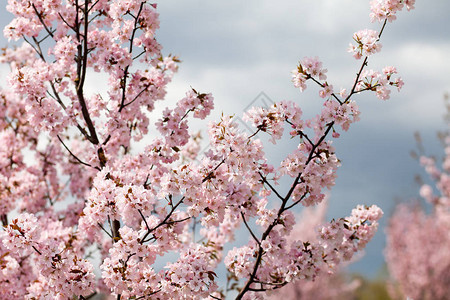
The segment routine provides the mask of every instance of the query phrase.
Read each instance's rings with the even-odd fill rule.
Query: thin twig
[[[294,181],[294,182],[290,189],[286,195],[281,206],[278,211],[277,216],[273,222],[269,226],[263,234],[261,240],[262,241],[266,239],[272,230],[278,223],[279,218],[284,211],[292,207],[300,202],[306,195],[306,193],[302,196],[300,200],[289,206],[285,206],[292,195],[296,187],[300,182],[302,173],[300,172]],[[263,251],[261,245],[258,250],[253,270],[248,279],[236,298],[236,300],[241,300],[247,291],[264,291],[267,289],[256,289],[249,287],[255,282],[257,271],[261,263],[262,259]],[[312,161],[314,157],[314,153],[329,133],[334,124],[334,121],[326,125],[328,126],[325,131],[322,135],[318,142],[314,144],[306,161],[305,166],[306,166]],[[342,104],[347,103],[353,94],[355,94],[355,90],[358,83],[363,70],[366,65],[367,65],[368,57],[366,56],[358,72],[354,83],[350,93],[343,102],[339,102]],[[385,27],[387,21],[386,19],[379,34],[378,38],[380,38],[383,31]]]
[[[323,88],[325,88],[325,84],[323,84],[317,80],[313,77],[309,75],[309,78],[313,80],[316,83]],[[333,93],[330,95],[342,105],[344,103],[334,94],[336,93]]]
[[[74,31],[76,31],[74,26],[73,26],[69,24],[68,23],[61,14],[61,13],[58,12],[59,17],[60,17],[63,22],[64,23],[71,29]]]
[[[269,186],[270,189],[275,193],[277,197],[283,201],[284,201],[284,197],[281,196],[278,192],[268,181],[263,175],[261,172],[258,172],[261,178],[261,181]]]
[[[58,134],[57,137],[64,147],[71,155],[74,158],[81,164],[83,165],[97,169],[99,172],[100,170],[100,168],[96,166],[95,167],[85,162],[84,162],[80,159],[74,154],[71,151],[65,144]]]
[[[113,238],[112,234],[107,231],[100,223],[97,223],[102,230],[111,238]]]
[[[143,89],[129,102],[125,104],[123,104],[123,107],[125,107],[135,102],[142,94],[143,93],[148,90],[148,88],[152,85],[154,84],[150,83],[146,85],[144,89]]]
[[[300,199],[294,202],[294,203],[289,206],[285,207],[285,210],[288,210],[295,206],[299,203],[305,198],[308,193],[309,192],[305,192]]]
[[[44,21],[42,17],[42,13],[39,13],[35,5],[33,3],[32,6],[35,12],[39,19],[41,24],[43,25],[45,29],[52,38],[53,38],[53,34],[54,30],[53,33],[47,26]]]
[[[147,230],[150,230],[150,228],[146,219],[142,213],[140,209],[138,209],[138,211],[144,222],[146,226]]]
[[[243,212],[241,211],[240,213],[242,217],[244,223],[249,232],[253,238],[257,243],[257,244],[261,246],[261,243],[255,235],[249,226],[246,220]]]
[[[146,240],[146,238],[154,231],[160,227],[167,224],[171,224],[170,223],[166,221],[171,217],[173,213],[180,204],[184,201],[185,197],[182,197],[178,203],[174,206],[172,207],[170,212],[167,215],[164,220],[152,229],[148,230],[147,231],[143,238],[142,238],[140,243],[142,244],[150,240]],[[174,223],[173,221],[172,223]]]
[[[89,14],[90,12],[95,6],[99,1],[100,0],[96,0],[98,1],[95,1],[87,11]]]
[[[129,40],[130,41],[129,48],[129,53],[131,54],[133,50],[133,43],[136,32],[138,29],[138,23],[139,17],[143,9],[143,6],[145,2],[141,2],[137,15],[135,18],[134,27]],[[119,109],[118,111],[121,112],[125,106],[126,90],[127,80],[129,68],[129,66],[126,66],[124,71],[124,75],[122,79],[123,83],[121,83],[122,87],[122,97]]]

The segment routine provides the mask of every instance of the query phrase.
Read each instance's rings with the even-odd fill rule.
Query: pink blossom
[[[306,80],[311,79],[309,78],[314,78],[318,80],[326,80],[327,76],[325,74],[327,71],[327,69],[322,68],[322,63],[318,57],[306,57],[299,63],[298,68],[292,71],[292,79],[294,86],[298,88],[302,91],[306,89]]]
[[[370,2],[371,8],[371,12],[370,17],[372,22],[376,21],[376,20],[381,22],[387,20],[391,22],[396,19],[396,13],[402,10],[405,4],[408,11],[414,8],[415,0],[373,0]]]
[[[361,30],[357,32],[352,36],[357,45],[350,44],[348,51],[351,52],[356,59],[359,59],[364,56],[368,56],[380,51],[382,46],[379,42],[379,37],[377,32],[373,30],[365,29],[366,30]]]
[[[319,96],[322,98],[329,98],[333,92],[333,86],[328,84],[329,83],[325,83],[324,86],[323,91],[322,89],[319,93]]]
[[[414,205],[402,204],[398,205],[393,215],[390,219],[387,231],[387,245],[385,251],[386,260],[392,279],[392,284],[397,287],[401,295],[415,299],[446,299],[450,291],[449,287],[450,269],[450,237],[449,233],[450,227],[450,200],[450,182],[446,162],[449,154],[448,150],[440,168],[437,164],[436,159],[424,156],[420,157],[420,162],[430,176],[434,186],[423,184],[420,189],[419,194],[432,206],[431,210],[425,209],[418,203]],[[444,133],[444,147],[448,148],[449,142],[448,131]],[[411,257],[415,259],[411,264]],[[392,294],[395,289],[391,289]]]
[[[337,137],[359,119],[360,113],[353,96],[364,91],[374,91],[382,100],[389,97],[389,86],[402,87],[403,83],[394,67],[387,67],[381,72],[365,70],[365,61],[349,92],[335,93],[332,84],[327,81],[327,71],[317,57],[305,57],[292,73],[294,86],[304,91],[307,79],[320,87],[319,96],[324,99],[320,112],[306,119],[298,102],[280,101],[266,108],[250,108],[243,118],[255,129],[244,132],[235,117],[224,115],[208,125],[207,151],[201,152],[200,136],[190,130],[192,118],[204,120],[214,108],[213,95],[190,88],[177,103],[156,112],[157,102],[165,99],[167,87],[178,68],[179,57],[164,54],[155,36],[160,23],[156,4],[143,0],[60,1],[56,0],[22,1],[9,0],[6,8],[15,16],[4,32],[9,39],[24,39],[24,45],[3,50],[0,61],[10,65],[10,90],[0,90],[0,219],[4,226],[0,246],[0,294],[2,299],[55,299],[90,298],[96,292],[117,298],[202,299],[223,298],[216,272],[219,264],[224,264],[235,278],[240,278],[238,299],[262,299],[264,291],[298,280],[311,281],[326,273],[334,272],[340,264],[364,248],[375,232],[382,213],[377,207],[358,206],[349,217],[334,220],[310,230],[313,238],[288,239],[298,220],[291,210],[296,206],[314,206],[324,200],[326,191],[334,186],[340,162],[329,136]],[[293,151],[280,151],[280,163],[269,163],[260,135],[268,134],[273,145],[279,143],[287,127],[297,146]],[[368,55],[380,51],[379,36],[375,31],[366,30],[356,33],[355,55]],[[450,179],[436,168],[434,161],[424,158],[424,166],[440,180],[437,190],[447,193]],[[228,246],[242,229],[247,231],[251,240],[230,250]],[[87,83],[103,80],[106,91],[88,92]],[[278,184],[288,179],[292,183],[284,190]],[[406,7],[411,8],[414,2],[405,0]],[[165,269],[158,267],[162,261],[166,263]],[[428,190],[423,195],[431,198]]]

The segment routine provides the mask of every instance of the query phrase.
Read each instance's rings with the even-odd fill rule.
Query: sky
[[[380,24],[369,21],[369,1],[341,0],[284,0],[272,1],[264,0],[228,1],[167,0],[157,1],[161,24],[156,36],[162,45],[164,54],[172,53],[182,60],[179,71],[169,85],[166,106],[182,98],[191,86],[202,92],[211,92],[215,99],[215,111],[210,119],[218,118],[221,114],[234,114],[238,119],[250,104],[261,104],[284,100],[296,101],[308,117],[319,112],[322,102],[316,87],[310,85],[307,91],[302,93],[292,85],[290,73],[305,56],[318,56],[328,70],[328,82],[337,88],[343,87],[350,89],[361,62],[355,59],[346,51],[355,31],[367,28],[379,30]],[[342,161],[335,187],[330,192],[329,219],[348,215],[357,204],[376,204],[386,211],[379,232],[368,246],[364,257],[352,265],[351,269],[373,278],[383,265],[384,226],[397,201],[407,201],[418,196],[419,187],[414,180],[415,174],[423,174],[419,164],[408,155],[415,147],[414,132],[419,131],[422,135],[427,153],[439,156],[443,154],[436,137],[436,131],[445,129],[442,117],[445,112],[443,98],[444,92],[450,92],[450,18],[450,1],[442,0],[417,1],[415,10],[400,12],[397,20],[387,25],[381,41],[383,45],[382,51],[369,59],[369,68],[379,69],[388,65],[396,66],[406,85],[401,92],[393,91],[389,101],[381,101],[369,93],[355,97],[361,111],[361,121],[355,124],[334,143],[338,157]],[[291,143],[268,148],[268,157],[274,161],[279,160],[283,150],[296,146]],[[6,25],[10,17],[3,8],[0,12],[0,27]],[[6,45],[7,41],[1,37],[0,46]]]

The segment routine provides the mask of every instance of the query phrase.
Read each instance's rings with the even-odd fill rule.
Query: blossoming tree
[[[450,292],[450,157],[450,132],[447,130],[442,137],[445,149],[445,157],[439,169],[436,159],[424,156],[420,157],[420,162],[435,184],[434,188],[427,184],[423,184],[420,189],[420,196],[426,200],[433,207],[429,214],[419,205],[412,206],[405,204],[399,205],[390,220],[387,232],[386,261],[391,275],[398,285],[400,298],[406,296],[412,299],[436,300],[447,299]],[[450,119],[447,113],[447,125],[450,125]],[[391,289],[393,296],[399,296],[394,293],[395,289]],[[450,107],[446,106],[449,114]]]
[[[253,135],[241,132],[232,117],[225,116],[209,125],[210,150],[200,157],[191,151],[188,122],[190,118],[204,119],[213,107],[213,95],[192,89],[172,108],[166,108],[156,123],[159,136],[147,141],[144,149],[135,153],[132,147],[147,135],[155,102],[164,98],[166,87],[177,68],[178,57],[163,55],[154,34],[159,24],[156,4],[139,0],[8,0],[7,10],[16,16],[3,32],[9,39],[25,41],[21,46],[4,50],[0,61],[10,64],[9,90],[1,90],[0,113],[0,216],[4,227],[0,249],[0,291],[2,299],[88,299],[99,293],[110,294],[119,299],[224,299],[224,290],[219,288],[215,268],[223,261],[231,276],[239,280],[236,299],[253,299],[262,297],[265,291],[276,289],[298,279],[312,280],[325,269],[332,271],[342,261],[347,260],[366,245],[375,232],[382,213],[379,208],[358,206],[349,217],[333,220],[320,228],[315,242],[286,240],[296,221],[291,209],[297,205],[312,206],[324,199],[323,189],[333,187],[339,163],[329,137],[336,138],[359,118],[359,110],[353,99],[356,94],[372,90],[381,100],[389,99],[390,87],[401,88],[403,83],[392,66],[381,71],[367,70],[368,57],[381,49],[380,38],[387,22],[394,20],[399,10],[413,8],[414,0],[371,1],[372,20],[382,22],[380,31],[363,30],[354,34],[350,50],[362,63],[350,90],[337,92],[326,80],[326,72],[318,58],[304,58],[293,72],[293,84],[303,91],[308,81],[318,85],[324,106],[316,117],[304,120],[298,103],[285,101],[276,103],[270,108],[253,108],[244,116],[255,128]],[[267,161],[257,133],[264,132],[271,135],[273,144],[282,138],[285,125],[290,127],[289,136],[298,140],[298,147],[277,166]],[[86,85],[96,71],[108,79],[108,93],[86,93]],[[251,238],[247,244],[224,253],[224,247],[242,224]],[[155,261],[176,250],[180,256],[158,271]],[[292,184],[287,191],[277,190],[276,183],[282,177],[291,178]],[[95,257],[100,256],[102,261],[97,266]],[[201,239],[195,239],[195,230],[200,233]]]
[[[361,282],[357,279],[349,280],[341,270],[335,270],[330,274],[329,270],[325,268],[318,272],[314,281],[303,279],[297,281],[282,288],[272,291],[269,298],[274,300],[279,299],[294,299],[298,300],[305,299],[328,300],[333,299],[354,299],[355,290],[359,287]],[[319,228],[326,222],[327,202],[325,199],[320,205],[308,207],[302,210],[301,214],[296,216],[298,220],[287,238],[287,241],[299,239],[311,242],[317,242],[318,236],[314,229]],[[346,265],[341,263],[339,267],[341,269]]]

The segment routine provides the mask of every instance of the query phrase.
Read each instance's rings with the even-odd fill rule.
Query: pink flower
[[[382,46],[379,42],[379,37],[377,32],[373,30],[365,29],[366,30],[361,30],[357,32],[352,36],[357,45],[350,44],[348,51],[349,52],[353,53],[353,55],[357,60],[364,56],[368,56],[380,51]]]
[[[329,98],[333,92],[333,86],[328,84],[329,83],[325,83],[324,86],[323,90],[319,91],[319,96],[322,98]]]

